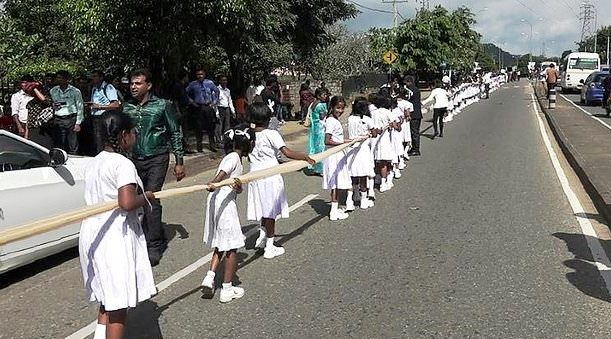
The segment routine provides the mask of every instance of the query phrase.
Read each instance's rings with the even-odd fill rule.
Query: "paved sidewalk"
[[[570,102],[558,96],[556,109],[548,109],[548,102],[542,87],[538,86],[536,91],[539,102],[560,145],[567,158],[595,203],[597,208],[607,221],[611,222],[611,130],[576,107]]]

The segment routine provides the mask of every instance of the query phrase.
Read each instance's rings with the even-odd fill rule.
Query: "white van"
[[[578,90],[580,91],[583,85],[581,82],[585,80],[591,73],[599,70],[600,66],[600,56],[596,53],[575,52],[566,56],[563,60],[561,71],[561,78],[560,85],[562,88],[563,92]]]

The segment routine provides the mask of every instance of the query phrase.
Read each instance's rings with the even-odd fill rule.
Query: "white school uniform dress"
[[[229,186],[223,186],[208,195],[207,201],[205,222],[204,229],[204,242],[212,248],[216,248],[220,251],[227,251],[244,247],[245,243],[245,238],[241,229],[236,202],[237,192]],[[232,152],[223,158],[216,173],[217,174],[221,171],[225,172],[229,178],[234,178],[242,174],[243,168],[240,156],[237,152]]]
[[[371,155],[375,162],[374,154],[375,156],[375,146],[377,143],[379,138],[379,134],[374,137],[370,138],[369,142],[370,152],[371,150]],[[369,108],[370,116],[372,120],[374,127],[374,128],[378,129],[379,128],[376,124],[374,117],[378,109],[375,105],[371,104],[370,103]]]
[[[346,152],[343,150],[330,156],[323,161],[323,189],[350,189],[352,184],[347,162]],[[337,143],[344,143],[344,137],[343,128],[339,120],[332,116],[326,117],[325,126],[325,134],[331,134],[331,140]]]
[[[282,176],[279,174],[265,178],[249,182],[248,187],[248,199],[247,216],[248,220],[259,221],[263,218],[276,219],[289,217],[289,208],[284,183]],[[287,146],[279,132],[274,130],[267,129],[255,133],[256,136],[255,145],[249,156],[251,171],[262,170],[279,165],[277,155],[281,148]]]
[[[401,132],[403,136],[403,142],[406,142],[411,143],[412,137],[411,138],[411,133],[410,122],[405,119],[401,126]],[[403,111],[406,112],[412,113],[414,111],[413,104],[407,100],[402,99],[397,101],[398,107],[402,108]]]
[[[140,222],[141,209],[128,212],[118,208],[112,211],[102,213],[84,220],[81,225],[79,240],[79,255],[85,286],[89,300],[101,303],[108,312],[135,306],[140,302],[148,299],[157,293],[148,256],[146,241]],[[142,188],[142,183],[132,162],[121,154],[101,151],[85,169],[85,202],[90,205],[117,200],[119,188],[131,184],[137,185]]]
[[[385,108],[379,108],[372,113],[372,117],[377,128],[383,130],[377,139],[373,148],[374,150],[374,159],[377,161],[392,161],[394,156],[394,149],[392,144],[391,135],[388,127],[390,123],[394,120],[392,116],[392,112]]]
[[[395,129],[391,129],[391,139],[394,151],[393,163],[399,163],[399,158],[404,152],[403,146],[404,138],[402,131],[398,131]],[[393,122],[401,122],[401,119],[404,118],[404,112],[402,108],[396,107],[392,111]],[[401,126],[403,129],[403,122]]]
[[[347,161],[349,172],[351,177],[374,177],[375,175],[374,168],[375,166],[372,152],[370,146],[371,138],[355,144],[348,150]],[[370,132],[374,127],[373,120],[367,116],[360,117],[355,115],[351,115],[348,120],[348,131],[349,139],[355,139],[359,137],[368,136]]]

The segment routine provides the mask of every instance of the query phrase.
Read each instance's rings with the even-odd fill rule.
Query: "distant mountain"
[[[519,55],[513,55],[492,43],[484,43],[483,45],[486,52],[488,54],[492,57],[497,64],[499,63],[499,49],[500,51],[500,58],[502,65],[507,66],[516,64],[518,59],[519,59]]]

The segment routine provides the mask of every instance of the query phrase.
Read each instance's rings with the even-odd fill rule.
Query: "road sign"
[[[383,61],[388,64],[391,64],[397,61],[399,56],[398,55],[398,54],[393,51],[387,51],[383,56]]]

